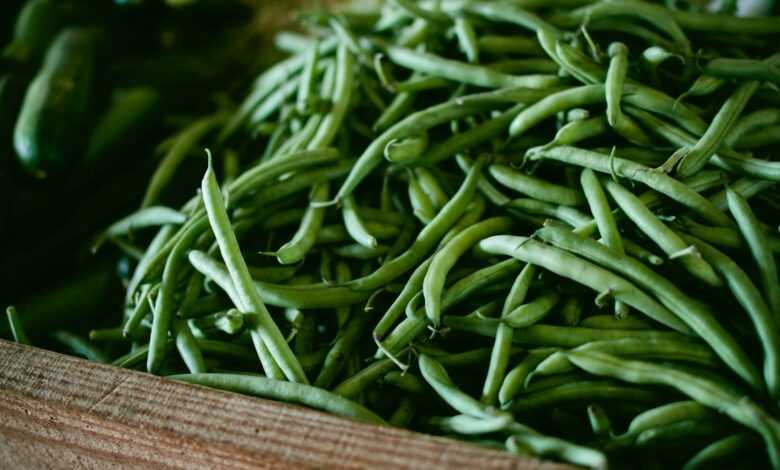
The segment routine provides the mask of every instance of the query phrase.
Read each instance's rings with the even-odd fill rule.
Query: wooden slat
[[[396,429],[359,423],[301,407],[188,385],[141,373],[97,364],[67,356],[0,340],[0,468],[172,468],[453,468],[563,470],[568,466],[526,458],[521,458],[455,441]]]

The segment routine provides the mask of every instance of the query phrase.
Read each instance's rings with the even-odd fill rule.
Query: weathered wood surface
[[[0,340],[0,468],[18,469],[149,468],[412,468],[563,470],[568,466],[515,456],[454,441],[387,427],[379,427],[355,422],[301,407],[188,385],[141,373],[97,364],[67,356]]]

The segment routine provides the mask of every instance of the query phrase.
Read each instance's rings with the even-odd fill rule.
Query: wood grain
[[[92,363],[76,358],[0,340],[0,468],[52,469],[109,468],[273,468],[277,469],[340,468],[457,468],[547,470],[563,470],[571,467],[527,458],[520,458],[452,440],[425,435],[389,427],[380,427],[355,422],[301,407],[193,386],[142,373]]]

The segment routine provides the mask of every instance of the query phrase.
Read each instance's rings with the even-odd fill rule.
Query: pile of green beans
[[[780,293],[776,256],[780,250],[779,143],[780,105],[778,45],[780,16],[744,17],[702,11],[695,5],[633,1],[552,0],[548,1],[393,0],[376,10],[317,12],[301,16],[310,34],[283,33],[276,44],[291,56],[258,76],[238,106],[203,117],[165,144],[171,157],[155,174],[140,209],[112,225],[96,239],[133,259],[119,324],[96,323],[88,341],[60,332],[54,338],[77,354],[187,382],[295,403],[367,422],[401,426],[591,468],[695,468],[733,464],[780,468]],[[175,201],[163,193],[176,169],[188,166],[206,174],[188,201]],[[35,342],[40,330],[24,332],[25,309],[7,311],[17,339]]]

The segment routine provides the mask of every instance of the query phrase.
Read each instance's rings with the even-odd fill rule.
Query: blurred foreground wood
[[[359,423],[301,407],[188,385],[141,373],[88,362],[80,359],[0,340],[0,468],[51,469],[110,468],[256,468],[294,469],[315,468],[419,468],[565,470],[568,466],[510,455],[451,440],[396,429]]]

